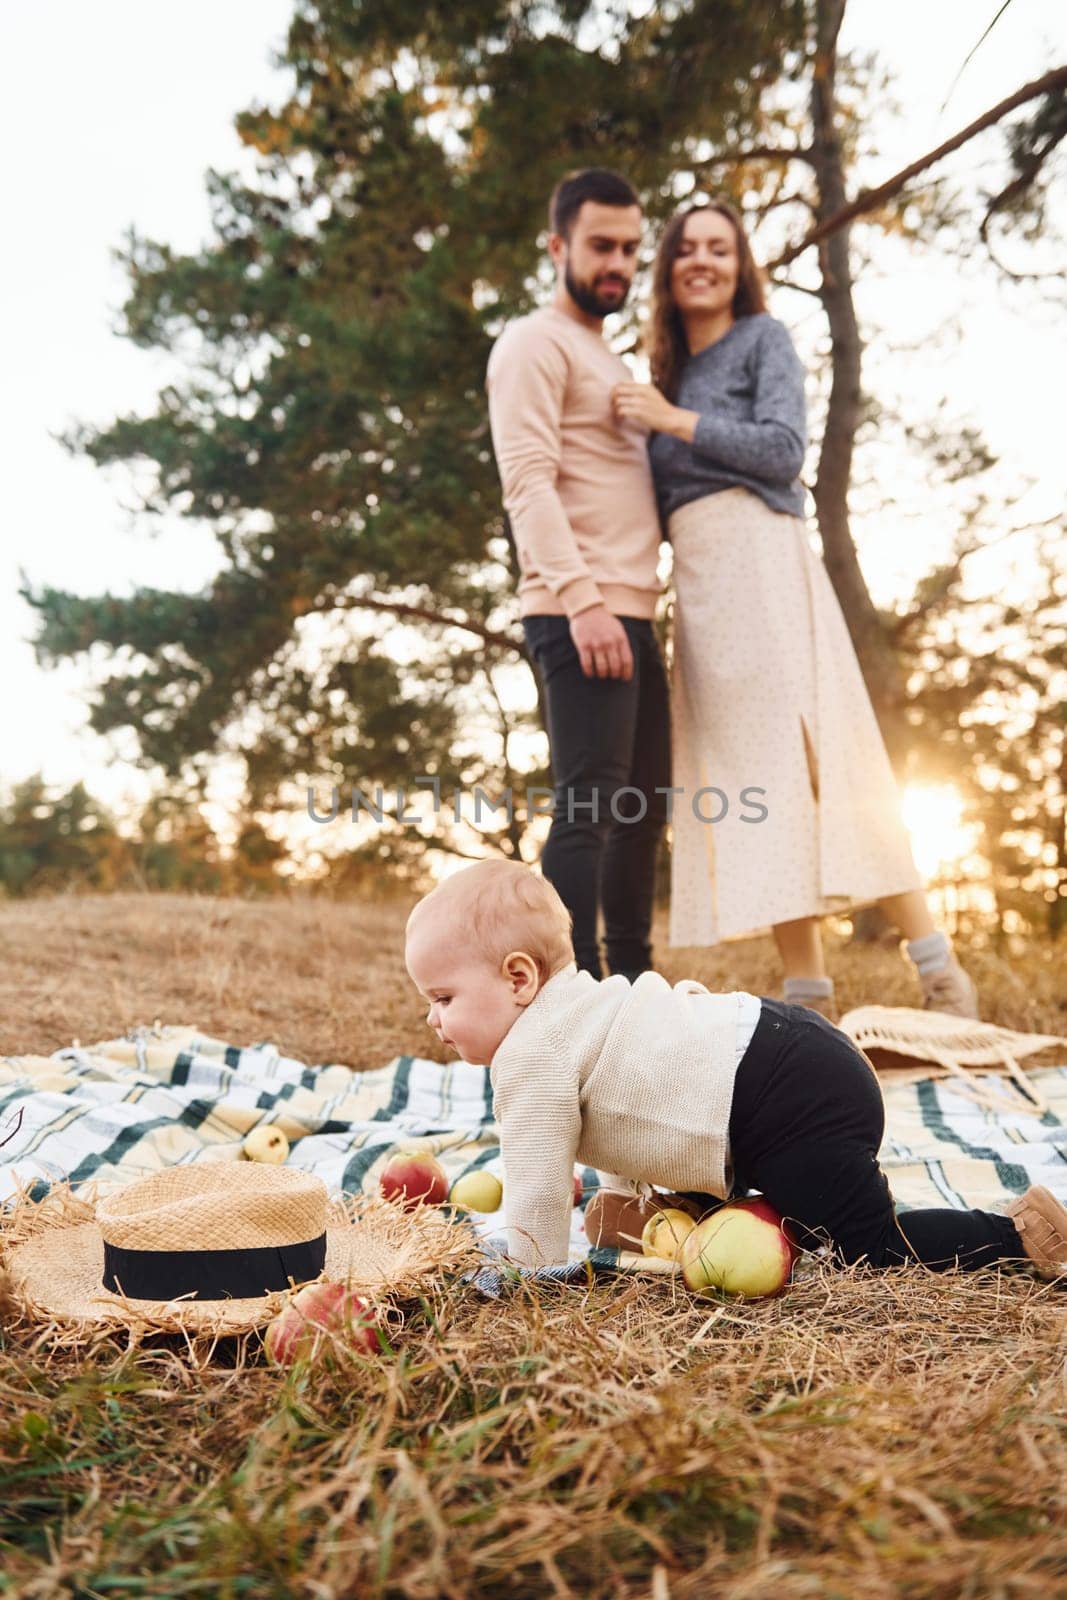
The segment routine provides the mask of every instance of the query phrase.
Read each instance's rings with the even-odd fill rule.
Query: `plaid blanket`
[[[462,1062],[442,1064],[404,1055],[378,1070],[361,1073],[340,1065],[311,1066],[280,1054],[271,1043],[239,1048],[182,1027],[139,1031],[125,1039],[59,1051],[53,1056],[0,1058],[0,1207],[11,1203],[22,1189],[42,1198],[53,1183],[93,1181],[101,1193],[168,1165],[204,1160],[237,1161],[244,1136],[257,1124],[275,1124],[291,1140],[290,1165],[320,1175],[331,1192],[376,1192],[379,1169],[397,1145],[421,1144],[436,1155],[452,1179],[476,1167],[503,1174],[488,1071]],[[881,1156],[900,1210],[935,1205],[996,1209],[1037,1181],[1067,1199],[1067,1066],[1029,1073],[1047,1108],[1045,1112],[979,1103],[951,1079],[894,1080],[891,1070],[882,1074],[888,1125]],[[588,1255],[580,1207],[575,1209],[570,1252],[575,1260]],[[501,1214],[476,1219],[485,1240],[501,1236]],[[596,1187],[596,1174],[588,1168],[583,1176],[586,1196]]]

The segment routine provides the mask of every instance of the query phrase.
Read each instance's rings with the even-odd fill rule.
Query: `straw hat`
[[[438,1213],[409,1214],[383,1202],[368,1202],[356,1216],[345,1202],[329,1203],[323,1180],[297,1169],[242,1162],[195,1164],[169,1168],[134,1182],[93,1204],[67,1194],[19,1210],[14,1231],[24,1235],[3,1257],[11,1290],[34,1319],[99,1326],[140,1324],[154,1331],[200,1331],[223,1335],[248,1331],[272,1320],[288,1288],[323,1276],[366,1291],[396,1288],[419,1277],[455,1253],[455,1233]]]

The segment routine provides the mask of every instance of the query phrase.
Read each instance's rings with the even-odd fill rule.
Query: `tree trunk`
[[[831,389],[814,493],[825,564],[842,609],[891,759],[896,765],[906,750],[903,681],[897,660],[866,585],[851,532],[848,499],[855,439],[862,416],[862,345],[853,297],[850,257],[850,228],[845,225],[818,242],[820,296],[831,332]],[[835,121],[836,47],[847,0],[819,0],[816,9],[816,51],[811,90],[811,157],[817,189],[816,224],[840,211],[847,202],[843,158]],[[852,918],[853,942],[874,943],[886,937],[890,923],[879,906],[860,909]]]
[[[848,497],[855,437],[861,418],[862,393],[861,382],[862,346],[853,298],[850,259],[850,229],[845,225],[819,242],[820,295],[831,333],[832,381],[824,435],[813,492],[826,567],[841,605],[891,758],[897,763],[907,747],[903,679],[893,648],[874,606],[861,569],[850,527]],[[836,47],[846,0],[819,0],[816,9],[816,54],[811,91],[812,157],[817,189],[817,222],[830,217],[846,206],[844,164],[835,122]]]

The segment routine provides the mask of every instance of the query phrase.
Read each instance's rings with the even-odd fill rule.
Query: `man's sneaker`
[[[973,1019],[978,1019],[977,991],[974,984],[955,959],[951,959],[947,965],[933,972],[920,976],[924,999],[924,1008]]]
[[[1010,1204],[1007,1209],[1020,1236],[1025,1253],[1040,1275],[1050,1280],[1067,1276],[1067,1208],[1042,1186],[1033,1186],[1021,1197]]]
[[[647,1197],[627,1192],[598,1189],[587,1202],[584,1213],[586,1237],[593,1248],[613,1247],[640,1252],[642,1232],[650,1217],[659,1211],[670,1208],[680,1210],[698,1220],[702,1210],[690,1197],[668,1193],[656,1193]]]

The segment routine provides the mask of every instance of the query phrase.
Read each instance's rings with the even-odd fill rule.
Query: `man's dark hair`
[[[549,227],[552,232],[569,239],[571,227],[582,205],[587,201],[610,206],[624,207],[639,206],[640,200],[632,185],[619,174],[609,169],[591,168],[568,173],[556,186],[549,201]]]

